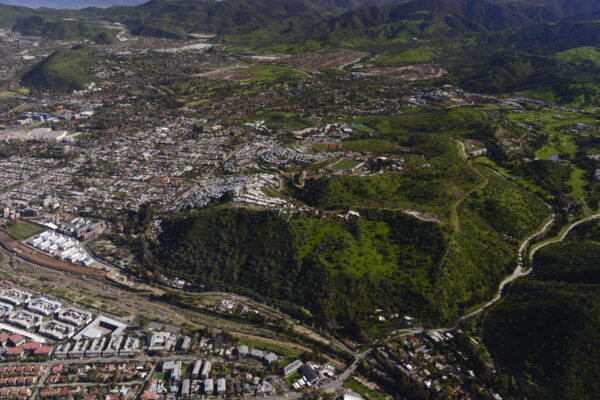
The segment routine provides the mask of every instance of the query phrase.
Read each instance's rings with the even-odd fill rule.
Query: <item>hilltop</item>
[[[106,8],[116,6],[129,6],[138,5],[143,3],[147,0],[0,0],[0,3],[8,5],[21,6],[31,8],[43,8],[66,9],[80,9],[90,7],[97,7]]]
[[[469,307],[486,299],[495,292],[497,283],[513,268],[518,240],[538,229],[548,212],[544,204],[524,190],[462,159],[452,136],[480,130],[479,122],[468,123],[464,118],[482,118],[475,112],[451,111],[447,112],[425,112],[392,118],[379,117],[364,121],[378,129],[378,134],[365,141],[356,140],[357,149],[362,142],[379,141],[402,146],[411,145],[414,153],[427,155],[429,168],[416,168],[403,174],[360,176],[334,175],[307,179],[302,189],[290,188],[286,194],[316,210],[324,210],[329,216],[325,218],[298,216],[286,221],[270,213],[223,208],[195,211],[167,221],[154,249],[154,259],[148,263],[152,270],[162,270],[217,287],[250,289],[254,293],[280,302],[293,309],[299,305],[307,307],[316,321],[332,329],[351,330],[358,327],[369,334],[377,334],[378,324],[370,318],[374,307],[379,307],[390,313],[413,315],[431,323],[450,323]],[[406,214],[405,209],[424,210],[441,218],[441,222],[422,220]],[[359,211],[361,218],[344,222],[335,216],[350,209]]]
[[[89,50],[85,49],[70,49],[57,51],[36,65],[28,72],[23,77],[23,82],[27,85],[39,88],[62,91],[82,90],[92,81],[92,77],[88,74],[87,69],[90,65],[92,59]]]

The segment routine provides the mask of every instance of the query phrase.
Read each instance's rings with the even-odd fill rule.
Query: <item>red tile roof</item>
[[[9,348],[4,355],[9,356],[22,355],[24,351],[24,348],[22,347],[11,347],[13,348]]]
[[[17,346],[21,344],[21,343],[25,341],[25,337],[19,334],[14,334],[8,338],[8,342],[12,344],[13,346]]]
[[[51,353],[52,349],[52,347],[50,346],[41,346],[34,351],[34,355],[48,355]]]
[[[41,343],[35,342],[29,342],[25,344],[24,347],[25,350],[34,350],[40,347],[41,347]]]

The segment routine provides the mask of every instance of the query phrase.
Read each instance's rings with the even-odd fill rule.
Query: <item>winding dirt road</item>
[[[479,308],[459,318],[457,325],[462,321],[480,313],[496,303],[502,298],[503,290],[507,285],[515,280],[531,273],[532,269],[524,270],[523,265],[523,255],[529,244],[534,238],[540,236],[545,233],[554,222],[555,220],[555,215],[554,212],[542,228],[525,239],[519,248],[518,253],[518,261],[517,266],[511,275],[506,278],[499,284],[497,294],[488,302]],[[533,258],[533,252],[531,256]]]
[[[555,220],[554,212],[549,219],[539,231],[534,233],[524,240],[519,249],[518,256],[518,263],[513,273],[499,284],[497,294],[488,302],[475,310],[468,313],[459,318],[453,328],[441,328],[429,329],[429,331],[445,331],[457,328],[461,322],[475,315],[479,314],[498,302],[504,297],[503,290],[508,284],[519,278],[529,275],[534,269],[533,261],[536,253],[545,246],[563,241],[575,227],[596,219],[600,219],[600,214],[595,214],[574,222],[562,233],[560,237],[540,243],[531,248],[528,258],[532,267],[526,270],[523,267],[524,254],[528,247],[530,242],[536,237],[545,233]],[[386,340],[389,340],[403,336],[421,333],[426,329],[422,327],[414,327],[416,328],[398,330]]]

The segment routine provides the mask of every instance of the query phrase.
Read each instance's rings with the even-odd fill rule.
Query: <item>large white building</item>
[[[63,340],[69,338],[73,336],[75,332],[73,326],[62,323],[61,322],[52,320],[53,321],[46,322],[41,325],[38,331],[41,334],[56,340]]]
[[[24,310],[18,310],[10,313],[6,321],[11,324],[25,329],[30,329],[36,327],[40,325],[42,321],[42,317],[40,316]]]
[[[49,254],[58,259],[74,263],[79,263],[88,266],[92,264],[93,260],[86,252],[77,240],[68,236],[51,231],[45,231],[30,239],[27,244],[37,249]]]
[[[33,129],[29,131],[22,131],[12,132],[8,134],[3,136],[3,140],[10,142],[25,142],[30,141],[51,143],[55,143],[67,138],[68,132],[61,130],[55,131],[50,128],[44,127],[46,128],[39,128]]]
[[[50,300],[43,297],[41,298],[30,300],[27,306],[27,309],[42,315],[46,316],[57,313],[60,309],[62,305],[60,302]]]
[[[17,306],[27,302],[31,298],[31,294],[20,290],[10,288],[12,289],[4,289],[0,290],[0,300],[13,305]]]
[[[91,323],[92,318],[92,314],[89,312],[74,308],[66,308],[58,311],[57,319],[63,322],[76,326],[80,326]]]

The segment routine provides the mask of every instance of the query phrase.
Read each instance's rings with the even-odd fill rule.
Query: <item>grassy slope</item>
[[[5,230],[13,237],[18,240],[23,240],[43,231],[44,231],[44,228],[34,224],[25,221],[23,222],[19,222],[10,226]]]
[[[158,254],[161,264],[177,273],[186,272],[204,282],[221,282],[248,287],[263,295],[290,300],[307,306],[327,320],[365,324],[374,304],[391,311],[403,312],[433,321],[449,321],[470,305],[482,301],[496,291],[496,283],[513,268],[518,241],[539,226],[547,213],[544,206],[523,189],[463,159],[452,136],[480,130],[485,117],[477,111],[456,109],[395,117],[369,117],[362,121],[378,131],[372,139],[412,148],[427,155],[426,161],[416,156],[406,173],[391,173],[369,177],[343,176],[307,180],[305,190],[297,190],[294,194],[310,205],[340,213],[349,208],[360,211],[363,218],[357,222],[346,222],[330,218],[297,217],[286,224],[263,213],[224,211],[201,211],[191,218],[178,220],[165,231]],[[424,222],[404,214],[403,209],[419,210],[439,215],[443,223]],[[451,208],[456,208],[457,224],[450,224]],[[421,167],[426,162],[432,166]]]
[[[23,81],[26,85],[44,89],[63,91],[79,90],[84,89],[86,85],[92,81],[92,77],[87,72],[87,68],[91,63],[93,59],[89,50],[84,49],[76,50],[69,49],[57,51],[36,65],[27,73],[23,76]]]

